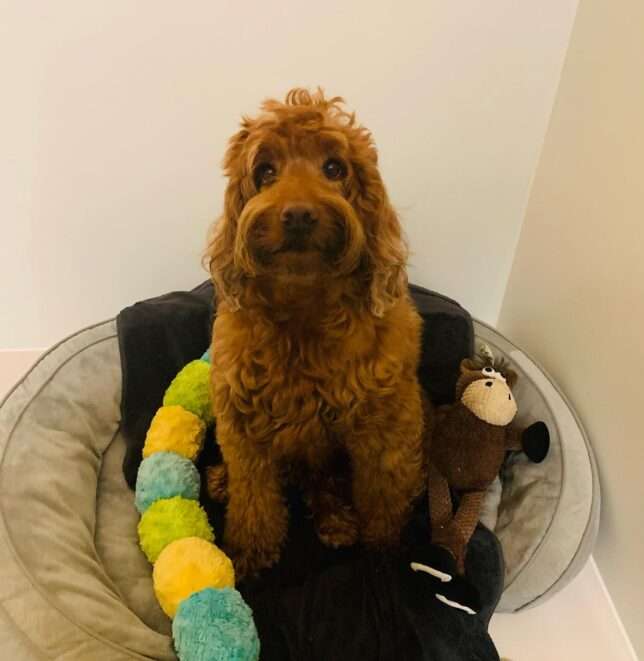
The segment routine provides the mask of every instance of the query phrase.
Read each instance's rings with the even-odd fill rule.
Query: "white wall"
[[[3,3],[0,25],[0,143],[3,155],[0,165],[0,348],[45,346],[83,325],[112,315],[129,302],[176,288],[188,288],[206,277],[198,265],[207,227],[219,212],[223,183],[218,169],[225,143],[241,112],[252,112],[264,96],[282,95],[291,85],[322,85],[331,93],[344,95],[375,134],[391,196],[401,211],[414,250],[412,278],[458,298],[480,317],[495,321],[578,0],[517,3],[512,0],[387,2],[330,0],[324,3],[163,2],[119,0],[109,2],[16,0]]]
[[[604,0],[584,0],[580,5],[567,60],[531,196],[498,325],[543,363],[574,403],[588,431],[599,461],[603,495],[602,523],[595,558],[637,652],[644,659],[644,529],[642,513],[644,498],[644,399],[642,381],[644,370],[644,6],[641,0],[622,0],[615,4]]]

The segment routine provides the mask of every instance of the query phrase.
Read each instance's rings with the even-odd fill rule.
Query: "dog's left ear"
[[[375,148],[370,144],[361,157],[355,160],[352,165],[359,188],[354,204],[363,222],[367,243],[367,251],[365,268],[368,272],[370,287],[369,292],[371,313],[380,318],[407,290],[407,277],[406,273],[407,249],[397,215],[390,203],[378,168]]]
[[[371,309],[375,316],[382,316],[386,310],[407,291],[407,276],[406,271],[407,249],[401,234],[401,228],[397,215],[386,199],[379,214],[376,240],[375,241],[374,260],[375,266],[372,277],[371,290]]]

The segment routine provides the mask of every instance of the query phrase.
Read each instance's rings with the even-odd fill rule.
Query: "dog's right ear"
[[[204,264],[209,269],[216,291],[218,299],[225,301],[235,310],[241,308],[241,301],[243,273],[236,263],[235,257],[238,220],[244,206],[244,184],[247,179],[243,159],[243,147],[249,135],[248,125],[249,120],[243,119],[242,129],[231,137],[223,162],[224,173],[228,178],[224,199],[224,212],[213,227],[204,258]]]
[[[244,206],[244,190],[248,173],[244,155],[244,148],[250,132],[251,120],[244,116],[242,123],[242,128],[230,138],[222,164],[225,176],[229,178],[224,201],[224,215],[236,222]]]

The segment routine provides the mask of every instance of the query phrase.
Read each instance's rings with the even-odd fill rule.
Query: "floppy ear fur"
[[[249,135],[248,120],[244,120],[242,129],[231,138],[223,162],[224,172],[229,179],[225,193],[223,214],[213,228],[204,260],[210,271],[219,299],[225,301],[234,309],[240,309],[244,275],[236,260],[236,243],[238,220],[244,205],[244,168],[241,156],[244,144]]]
[[[352,164],[357,181],[359,192],[352,202],[362,219],[367,240],[367,251],[363,261],[363,269],[369,281],[369,306],[374,315],[380,317],[407,291],[406,265],[408,252],[397,215],[390,203],[378,169],[376,152],[371,142],[370,134],[358,128],[359,136],[354,142],[358,153]]]

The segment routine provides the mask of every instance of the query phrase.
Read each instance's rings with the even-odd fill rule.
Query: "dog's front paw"
[[[226,517],[223,544],[224,549],[232,559],[237,576],[244,577],[255,575],[261,570],[272,566],[279,560],[282,548],[286,540],[288,528],[288,511],[281,501],[273,501],[255,497],[252,501],[244,503],[247,507],[240,507],[240,491],[233,492],[229,487],[229,499]]]
[[[324,518],[316,523],[317,535],[321,542],[327,546],[334,548],[353,545],[358,541],[359,535],[359,526],[357,517],[354,511],[350,507],[345,507],[335,511],[327,513]]]

